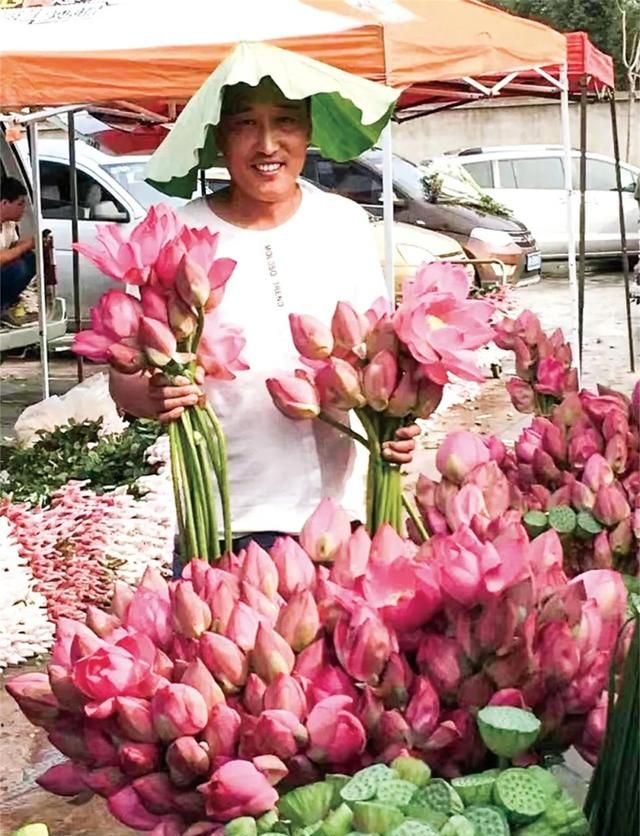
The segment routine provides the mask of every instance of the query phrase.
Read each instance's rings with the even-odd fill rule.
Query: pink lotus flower
[[[144,358],[141,351],[137,348],[120,343],[112,343],[107,350],[106,360],[112,367],[124,374],[134,374],[141,370],[144,366]]]
[[[312,360],[323,360],[331,355],[334,343],[331,331],[321,322],[313,316],[294,314],[289,314],[289,323],[294,344],[298,352],[305,358]]]
[[[49,678],[46,673],[34,672],[29,672],[14,677],[5,685],[8,692],[18,704],[21,710],[34,725],[46,727],[59,716],[59,704],[52,690]]]
[[[307,701],[303,690],[298,681],[288,674],[281,673],[277,675],[273,681],[266,689],[264,693],[263,704],[265,709],[283,709],[296,716],[299,720],[303,720],[307,713]]]
[[[169,775],[164,772],[153,772],[137,778],[132,781],[132,785],[144,806],[149,812],[160,815],[168,814],[174,809],[172,797],[175,793],[175,787],[171,782]]]
[[[462,268],[442,263],[436,263],[422,266],[412,281],[405,282],[402,301],[394,316],[394,327],[399,338],[404,342],[427,376],[437,383],[446,384],[450,372],[469,380],[482,380],[483,376],[477,367],[473,351],[491,340],[493,333],[488,321],[493,312],[493,306],[485,302],[468,300],[469,280]]]
[[[196,314],[189,306],[184,303],[180,297],[173,293],[171,293],[168,299],[168,312],[169,324],[178,342],[182,342],[195,334],[198,326],[198,322]]]
[[[243,705],[250,714],[257,716],[262,712],[264,705],[264,696],[267,686],[265,682],[255,673],[250,673],[246,682],[243,694]]]
[[[276,629],[295,652],[299,652],[314,641],[320,627],[320,619],[317,606],[313,594],[308,590],[304,590],[291,597],[289,601],[280,611],[276,625]]]
[[[352,353],[361,358],[366,355],[366,341],[369,330],[369,322],[366,316],[360,315],[348,302],[338,302],[332,318],[331,329],[335,345],[348,353]]]
[[[364,750],[366,743],[366,735],[363,727],[356,715],[349,710],[352,706],[352,700],[347,696],[338,695],[324,699],[316,704],[310,713],[306,723],[309,736],[309,758],[318,763],[326,762],[335,764],[344,763],[361,754]]]
[[[468,475],[477,467],[489,461],[490,457],[489,451],[480,437],[475,433],[464,431],[456,431],[448,434],[440,446],[436,456],[436,467],[441,474],[452,482],[462,484]]]
[[[597,492],[593,509],[593,513],[598,521],[607,526],[614,526],[630,516],[631,510],[622,490],[622,489],[614,485],[600,487]]]
[[[314,562],[329,562],[335,559],[339,549],[346,543],[351,535],[351,529],[349,519],[345,511],[332,498],[325,498],[305,523],[300,534],[300,544]]]
[[[303,420],[315,418],[320,414],[320,406],[319,395],[316,387],[306,376],[297,374],[266,379],[266,385],[276,407],[288,418],[296,420]]]
[[[140,327],[138,337],[141,346],[150,364],[161,369],[168,364],[175,355],[177,350],[176,337],[167,325],[162,322],[142,316],[140,320]]]
[[[232,380],[236,377],[235,373],[249,368],[240,355],[246,344],[246,340],[242,335],[241,329],[221,321],[217,311],[206,315],[204,327],[197,349],[197,361],[209,378],[224,380]]]
[[[359,373],[349,362],[332,356],[316,374],[315,381],[320,398],[320,402],[323,409],[345,411],[364,406],[366,402],[363,392]]]
[[[175,583],[173,590],[173,623],[176,630],[183,636],[194,639],[198,638],[210,627],[212,619],[211,611],[207,603],[195,592],[190,580],[180,580]]]
[[[278,799],[278,795],[264,775],[249,761],[234,760],[225,764],[214,772],[209,782],[199,787],[205,799],[207,814],[217,821],[229,821],[240,816],[259,816],[274,807]]]
[[[209,310],[220,303],[225,285],[234,270],[236,263],[233,259],[223,258],[215,259],[219,233],[213,233],[206,227],[199,229],[190,229],[183,226],[177,235],[165,243],[160,252],[155,267],[156,276],[163,288],[172,288],[177,281],[183,259],[188,255],[193,267],[196,267],[207,276],[209,284],[209,296],[205,304]],[[198,298],[204,298],[204,284]]]
[[[462,680],[464,673],[462,662],[464,655],[456,639],[447,637],[436,633],[427,632],[421,642],[417,657],[418,666],[422,672],[428,674],[430,682],[435,686],[440,694],[451,696],[455,695]]]
[[[158,647],[166,649],[169,645],[172,635],[172,626],[171,608],[167,590],[166,596],[159,594],[142,584],[136,591],[123,621],[125,627],[131,630],[135,630],[147,636]]]
[[[102,702],[113,697],[124,696],[146,697],[149,693],[153,679],[149,660],[138,657],[119,643],[115,645],[106,645],[98,649],[93,653],[77,661],[72,672],[72,683],[86,696],[98,702]]]
[[[262,623],[259,627],[254,648],[251,654],[251,665],[255,672],[267,683],[271,683],[279,673],[289,674],[293,670],[295,659],[294,653],[285,639],[274,630]]]
[[[356,530],[342,546],[337,553],[331,567],[330,579],[345,588],[351,588],[359,578],[365,574],[369,559],[369,555],[371,548],[371,540],[364,526],[360,526]]]
[[[437,724],[440,710],[440,704],[438,696],[432,684],[427,676],[418,676],[414,683],[413,695],[404,714],[415,736],[417,745],[423,745],[434,730]]]
[[[363,393],[368,403],[374,410],[382,412],[388,407],[391,396],[395,389],[398,375],[398,367],[396,355],[389,351],[380,351],[373,357],[364,370],[363,379]]]
[[[86,787],[84,780],[87,771],[86,767],[71,761],[65,761],[50,768],[36,779],[36,783],[47,791],[62,796],[73,797],[85,791]]]
[[[512,377],[506,384],[507,391],[516,410],[523,413],[530,413],[534,411],[535,403],[535,393],[533,387],[528,383],[518,377]]]
[[[248,672],[248,665],[246,657],[234,642],[224,636],[209,632],[205,632],[199,639],[200,654],[205,665],[214,675],[226,693],[232,693],[236,691],[245,683]]]
[[[116,819],[132,829],[147,831],[151,830],[162,822],[158,815],[148,812],[133,786],[125,786],[108,797],[107,804],[109,811]]]
[[[567,624],[557,622],[546,625],[542,630],[540,640],[540,649],[541,657],[544,661],[544,672],[548,680],[559,685],[564,684],[569,684],[578,671],[580,663],[580,652]]]
[[[207,273],[204,267],[199,264],[190,253],[186,253],[182,258],[179,264],[175,279],[175,290],[180,298],[188,308],[204,308],[209,298],[211,290]]]
[[[161,752],[159,746],[154,743],[130,742],[124,742],[119,748],[118,752],[119,760],[119,764],[125,774],[131,777],[137,777],[152,772],[158,768],[161,758]]]
[[[153,725],[150,700],[133,697],[116,697],[116,703],[117,723],[119,727],[129,739],[138,742],[156,742],[157,734]]]
[[[117,290],[111,290],[104,294],[91,312],[92,329],[80,332],[74,337],[73,351],[97,362],[106,362],[108,358],[108,352],[112,345],[123,340],[135,340],[138,334],[140,321],[143,314],[141,303],[128,294]]]
[[[182,684],[189,685],[197,690],[202,696],[210,713],[214,706],[225,701],[224,693],[204,663],[200,658],[196,658],[187,665],[181,677]]]
[[[169,324],[168,301],[168,297],[166,293],[158,287],[148,285],[140,288],[140,297],[143,315],[150,318]]]
[[[306,589],[313,589],[315,582],[315,570],[313,564],[308,555],[300,545],[292,537],[280,537],[275,542],[269,553],[278,573],[278,591],[287,601],[293,595]]]
[[[258,718],[257,722],[248,735],[248,739],[243,743],[243,747],[250,750],[254,755],[273,754],[277,757],[286,760],[292,758],[302,747],[306,746],[308,739],[307,731],[296,715],[285,709],[265,709]]]
[[[207,743],[211,760],[215,758],[235,756],[242,724],[242,717],[235,709],[221,702],[211,710],[208,722],[202,734],[203,740]]]
[[[177,738],[168,746],[165,757],[173,783],[178,786],[189,786],[193,780],[200,776],[208,774],[210,763],[209,755],[193,736],[183,736]]]
[[[274,599],[277,592],[279,579],[277,569],[267,552],[258,545],[255,541],[251,541],[248,546],[242,564],[240,580],[250,583],[270,599]]]
[[[274,755],[260,755],[251,759],[253,764],[267,779],[272,786],[275,786],[289,774],[289,771],[284,763]]]
[[[254,649],[256,637],[260,622],[259,617],[253,609],[241,601],[236,604],[231,615],[224,634],[239,647],[243,652],[247,653]]]
[[[336,625],[333,638],[336,653],[342,666],[355,680],[371,684],[376,684],[394,648],[394,637],[373,609],[363,606],[354,613],[342,616]]]
[[[417,407],[418,397],[418,388],[419,382],[416,375],[413,371],[404,371],[401,376],[399,381],[390,398],[386,410],[387,414],[394,417],[404,417],[415,412]]]
[[[598,453],[593,453],[585,463],[581,481],[595,494],[601,487],[605,487],[611,485],[615,477],[612,469],[607,459]]]
[[[564,393],[566,384],[565,380],[566,370],[564,364],[553,356],[548,356],[541,360],[538,364],[536,372],[537,381],[534,387],[538,393],[551,395],[557,397],[562,397]]]
[[[495,338],[496,345],[506,350],[511,350],[514,348],[515,340],[518,336],[527,346],[535,347],[543,335],[539,319],[531,310],[525,310],[515,320],[505,317],[496,325]]]
[[[207,725],[208,711],[204,698],[195,688],[185,684],[171,683],[158,690],[154,695],[151,701],[151,711],[154,727],[162,741],[171,741],[181,736],[195,734],[203,729]]]

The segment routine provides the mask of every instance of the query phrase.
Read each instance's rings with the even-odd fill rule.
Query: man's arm
[[[4,249],[0,249],[0,267],[11,263],[17,260],[27,253],[34,249],[34,239],[30,237],[28,238],[20,239],[16,244],[11,247]]]

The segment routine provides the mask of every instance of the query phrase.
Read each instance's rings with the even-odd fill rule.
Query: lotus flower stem
[[[429,539],[429,535],[419,513],[413,504],[403,492],[401,498],[402,504],[408,516],[413,523],[423,543]]]
[[[185,463],[190,479],[187,483],[192,491],[192,501],[198,550],[198,556],[203,557],[207,555],[208,539],[208,522],[204,512],[206,507],[203,501],[205,493],[203,475],[200,468],[188,410],[181,415],[180,420],[181,439],[185,456]]]
[[[218,418],[212,407],[207,403],[205,407],[206,414],[208,416],[216,438],[219,455],[218,460],[218,467],[216,471],[223,515],[224,539],[225,551],[230,552],[232,549],[232,527],[230,501],[230,493],[227,462],[226,443],[223,431]]]
[[[327,413],[321,412],[318,417],[326,423],[355,440],[370,450],[370,445],[366,438],[347,425],[330,417]]]
[[[185,556],[186,539],[185,510],[183,506],[183,501],[184,485],[182,481],[180,459],[178,433],[178,428],[174,421],[169,426],[170,454],[171,469],[172,475],[172,483],[179,536],[180,550],[180,558],[183,563]]]
[[[195,525],[185,459],[180,436],[180,428],[178,424],[171,424],[170,429],[170,445],[176,464],[176,471],[179,475],[180,499],[176,499],[176,511],[179,517],[182,512],[182,503],[184,503],[184,522],[186,538],[185,548],[189,559],[196,556],[198,551]]]
[[[206,556],[215,560],[220,557],[220,551],[216,509],[216,499],[213,491],[212,480],[213,463],[211,461],[208,451],[208,447],[205,436],[199,430],[196,437],[194,433],[194,439],[199,462],[203,479],[204,493],[208,514],[208,532],[210,553]]]

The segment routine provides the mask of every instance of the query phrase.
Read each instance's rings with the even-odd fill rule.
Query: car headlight
[[[501,230],[497,230],[480,227],[476,227],[471,232],[470,237],[484,242],[493,246],[500,247],[515,244],[509,233]]]
[[[437,257],[429,251],[421,247],[415,245],[402,243],[397,245],[397,250],[401,257],[408,265],[417,266],[423,263],[431,263],[437,260]]]

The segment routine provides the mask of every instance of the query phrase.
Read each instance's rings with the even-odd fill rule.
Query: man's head
[[[18,222],[21,218],[25,210],[27,190],[21,182],[15,178],[9,177],[3,177],[0,183],[0,222],[11,221]]]
[[[288,100],[270,78],[263,78],[255,88],[243,83],[226,88],[223,98],[221,120],[216,132],[217,144],[225,158],[233,186],[246,196],[261,202],[273,203],[285,200],[295,193],[296,181],[302,170],[310,137],[309,100]]]

